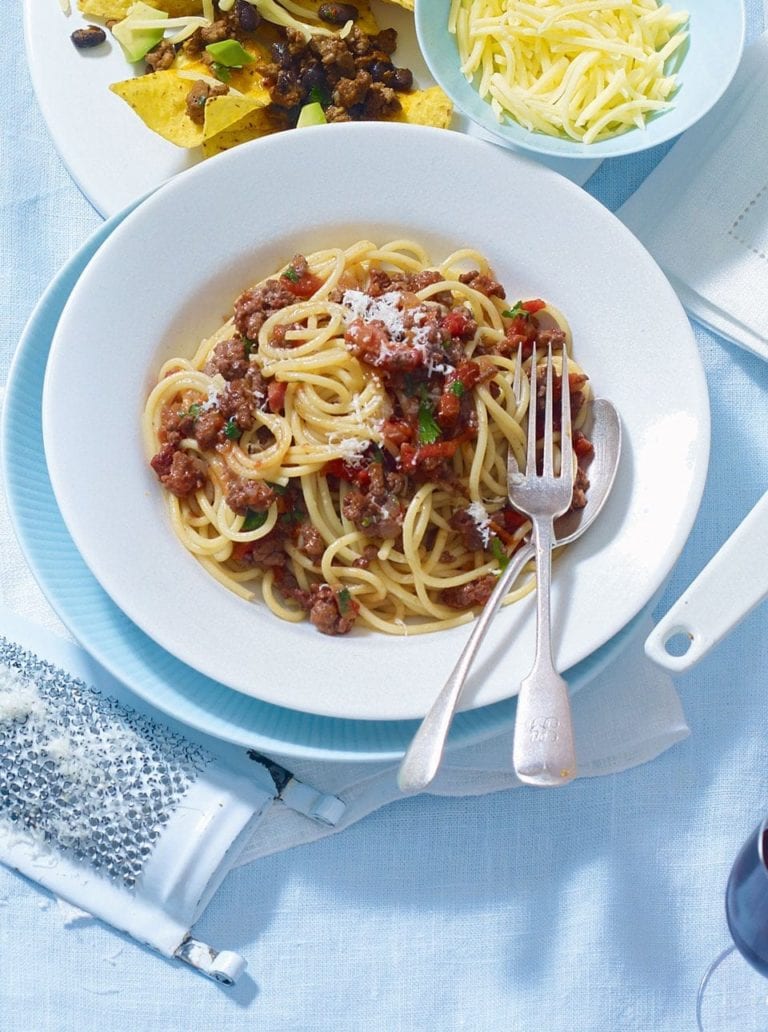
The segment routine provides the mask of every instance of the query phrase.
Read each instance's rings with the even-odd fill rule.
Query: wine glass
[[[742,847],[732,867],[726,888],[725,903],[726,918],[732,941],[715,959],[705,973],[697,994],[696,1015],[699,1032],[706,1032],[710,1029],[737,1029],[741,1032],[768,1032],[768,818],[765,818],[755,829]]]

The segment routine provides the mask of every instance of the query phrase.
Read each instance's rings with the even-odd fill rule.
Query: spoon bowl
[[[424,790],[434,779],[440,764],[453,717],[466,679],[489,625],[514,581],[534,554],[533,545],[529,542],[516,552],[501,575],[491,595],[478,618],[455,667],[417,731],[402,761],[398,774],[398,784],[401,791],[409,794]],[[615,407],[607,399],[596,399],[592,406],[592,427],[590,437],[595,452],[589,468],[590,484],[586,505],[580,510],[567,512],[555,521],[555,547],[561,547],[574,541],[584,533],[600,513],[613,487],[621,453],[621,422]]]

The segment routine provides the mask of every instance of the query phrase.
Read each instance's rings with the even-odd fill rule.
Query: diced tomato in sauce
[[[286,382],[271,380],[267,388],[267,403],[269,408],[272,413],[277,414],[283,410],[287,386]]]
[[[363,487],[368,485],[370,481],[370,474],[367,468],[355,467],[340,458],[327,462],[323,468],[324,475],[331,475]]]
[[[253,548],[253,541],[248,541],[246,542],[236,542],[233,544],[231,558],[239,563],[245,560]]]
[[[453,309],[446,315],[442,321],[442,328],[452,337],[462,338],[467,333],[470,326],[470,318],[469,313],[461,309]]]
[[[513,532],[525,523],[529,518],[511,507],[507,506],[502,510],[503,524],[506,530]]]
[[[296,279],[290,277],[283,274],[281,281],[286,288],[297,297],[301,299],[307,299],[313,296],[325,281],[314,273],[308,272]]]
[[[400,462],[403,472],[412,472],[420,465],[434,468],[441,460],[452,458],[458,447],[467,440],[475,436],[475,430],[468,429],[456,437],[449,440],[416,446],[407,443],[403,444],[400,450]]]
[[[389,419],[382,426],[381,433],[385,443],[399,447],[404,443],[411,440],[413,436],[413,429],[405,420]]]

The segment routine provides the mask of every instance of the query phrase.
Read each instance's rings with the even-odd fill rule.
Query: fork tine
[[[526,476],[536,476],[536,449],[537,381],[537,352],[534,344],[531,359],[529,409],[526,472]]]
[[[519,406],[522,394],[522,366],[523,362],[522,355],[522,342],[518,346],[516,363],[512,387],[515,403]]]
[[[569,360],[565,345],[562,352],[561,383],[561,476],[570,481],[572,491],[573,481],[572,434],[569,381],[568,377],[569,371]]]
[[[543,475],[550,478],[554,475],[553,462],[554,447],[553,442],[553,404],[552,400],[553,388],[552,348],[550,343],[548,349],[546,371],[546,382],[545,407],[543,457]]]

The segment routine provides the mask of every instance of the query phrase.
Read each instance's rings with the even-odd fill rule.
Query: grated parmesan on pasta
[[[667,63],[687,39],[688,12],[673,12],[668,4],[659,5],[657,0],[528,0],[452,0],[448,28],[456,36],[462,72],[491,106],[498,121],[510,118],[532,131],[592,143],[644,125],[648,116],[671,107],[670,99],[677,86],[676,74],[668,74]]]

